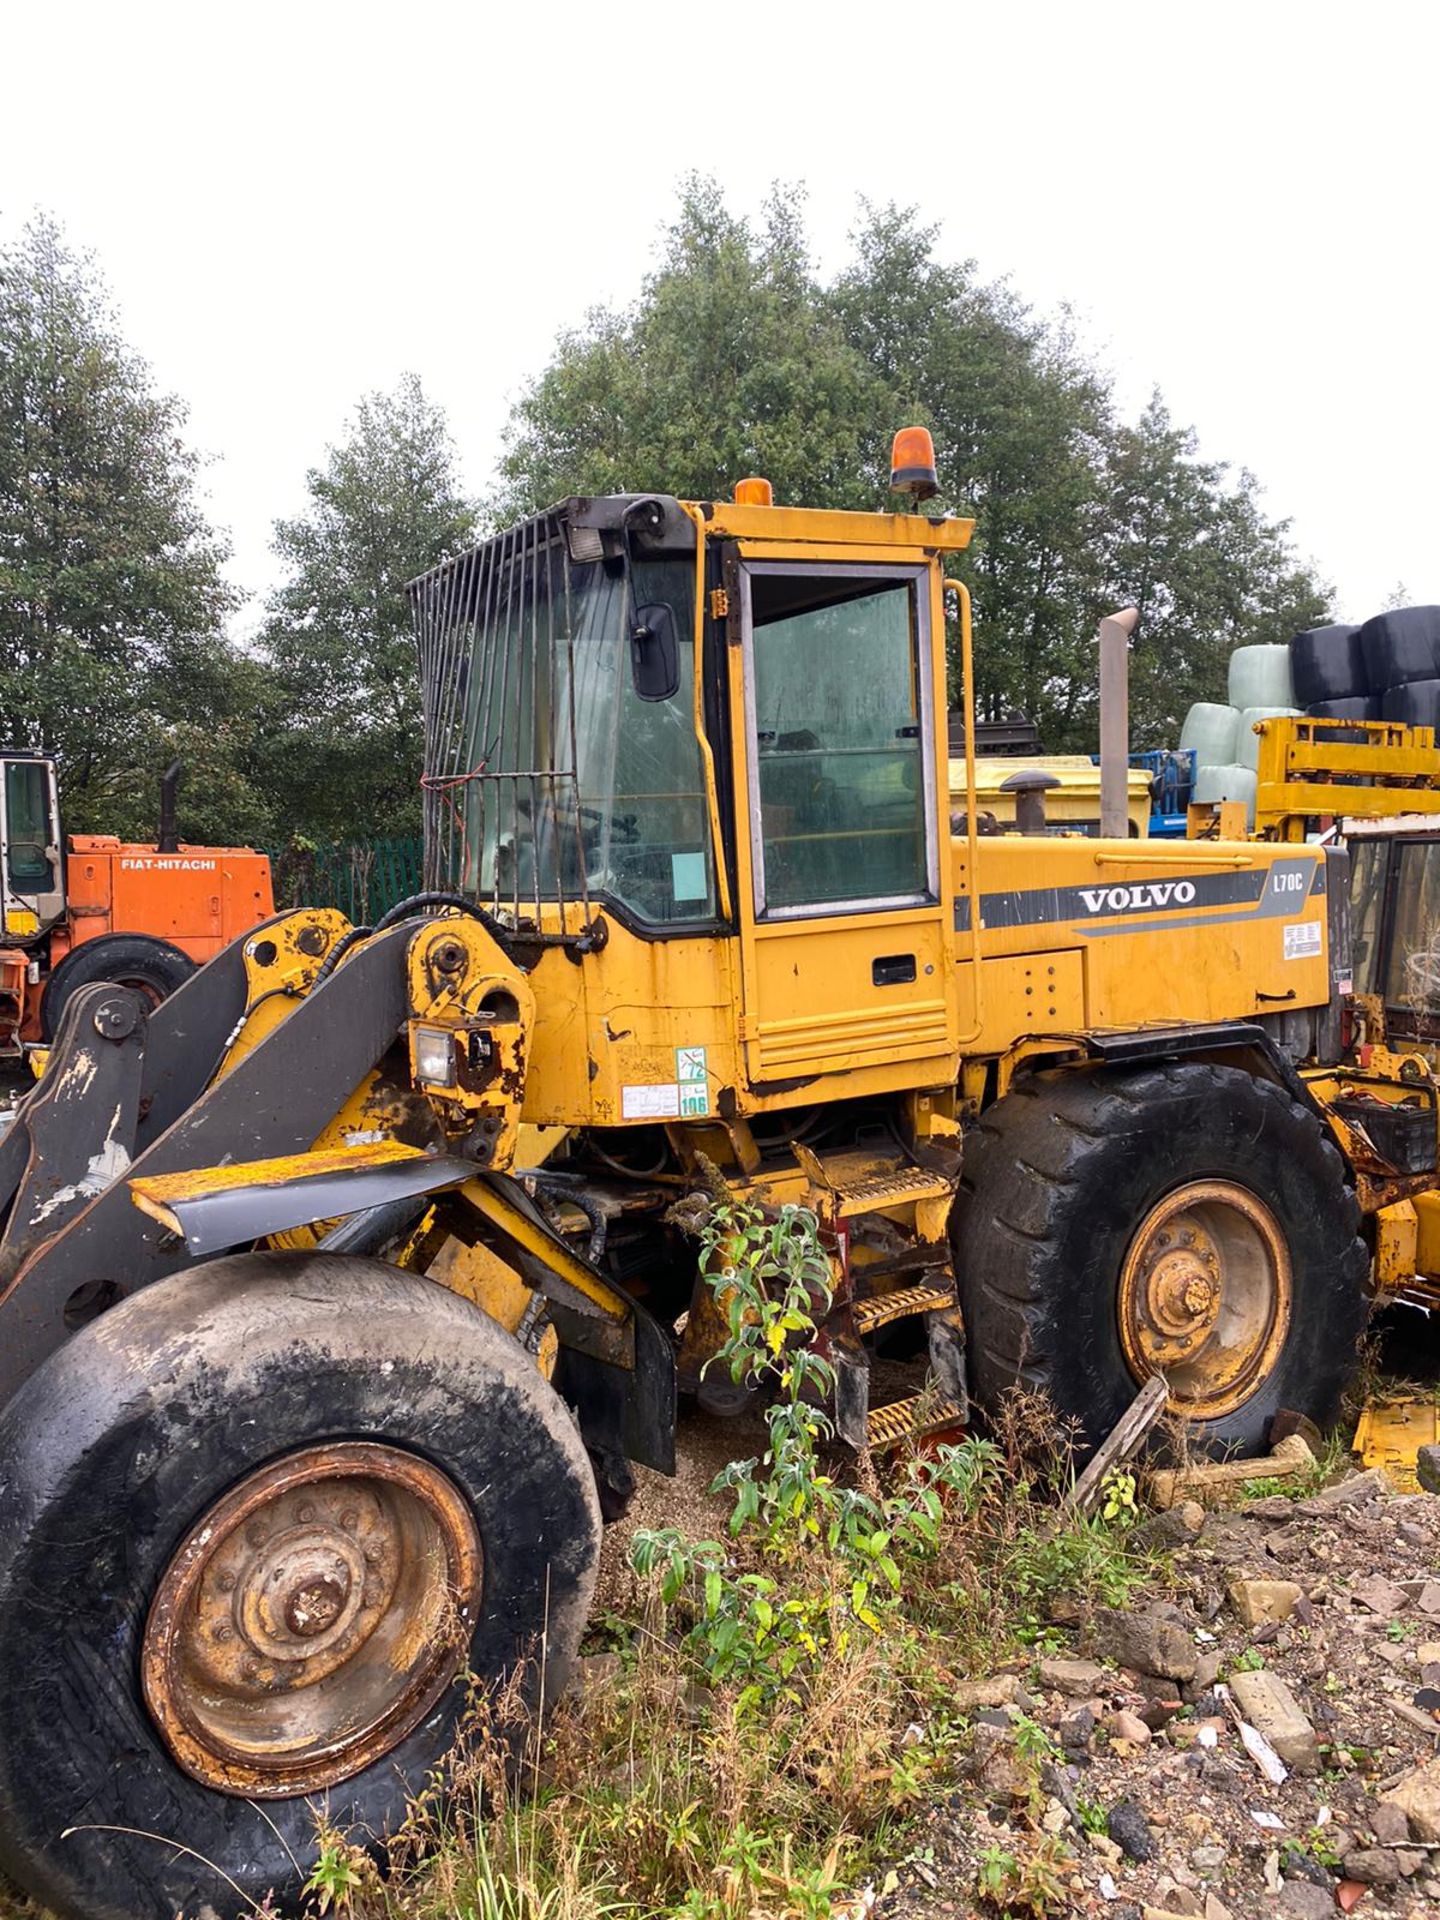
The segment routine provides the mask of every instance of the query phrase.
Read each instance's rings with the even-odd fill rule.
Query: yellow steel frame
[[[1365,741],[1322,739],[1319,734],[1341,731],[1334,720],[1279,717],[1256,723],[1259,741],[1255,828],[1290,841],[1304,840],[1306,820],[1317,816],[1338,815],[1384,818],[1410,813],[1440,812],[1440,754],[1433,729],[1390,722],[1344,722],[1344,734],[1363,733]]]

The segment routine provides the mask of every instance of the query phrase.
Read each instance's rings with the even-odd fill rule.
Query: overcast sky
[[[821,268],[841,263],[858,196],[918,203],[946,243],[1047,310],[1068,301],[1131,411],[1155,382],[1210,455],[1250,466],[1336,592],[1337,615],[1364,618],[1403,581],[1412,599],[1440,601],[1436,474],[1440,451],[1437,69],[1440,9],[1432,5],[1092,0],[1090,5],[737,7],[394,3],[68,4],[7,7],[0,39],[0,232],[43,206],[100,259],[131,342],[190,407],[214,517],[234,539],[234,576],[253,591],[275,579],[269,524],[303,503],[303,480],[359,395],[414,369],[448,412],[472,488],[487,485],[508,407],[563,325],[635,293],[685,170],[715,173],[738,210],[757,210],[770,180],[804,181]]]

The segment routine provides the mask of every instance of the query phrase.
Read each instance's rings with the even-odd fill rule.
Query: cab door
[[[943,666],[934,643],[936,585],[925,566],[744,559],[740,564],[742,727],[737,729],[743,1016],[748,1079],[757,1093],[862,1068],[875,1088],[933,1084],[953,1076],[956,1023],[948,839],[942,845]]]

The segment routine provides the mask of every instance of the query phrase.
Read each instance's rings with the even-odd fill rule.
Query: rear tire
[[[245,1782],[217,1791],[186,1770],[146,1703],[161,1591],[207,1537],[206,1517],[247,1494],[285,1457],[366,1456],[413,1462],[419,1482],[448,1487],[480,1544],[481,1579],[468,1646],[457,1645],[454,1664],[494,1683],[545,1640],[544,1693],[554,1695],[575,1657],[593,1589],[600,1528],[593,1477],[573,1418],[518,1344],[469,1303],[432,1283],[368,1259],[255,1253],[218,1260],[157,1283],[113,1308],[43,1365],[0,1415],[0,1865],[46,1906],[75,1920],[170,1920],[178,1912],[250,1913],[273,1888],[281,1910],[291,1910],[315,1854],[316,1808],[362,1843],[379,1847],[450,1747],[465,1702],[464,1684],[435,1674],[420,1719],[407,1718],[386,1749],[319,1793],[294,1790],[281,1778],[253,1805]],[[327,1515],[286,1493],[287,1511],[234,1537],[262,1545],[312,1615],[290,1608],[295,1633],[316,1634],[313,1606],[339,1606],[312,1544],[286,1545]],[[214,1615],[227,1653],[249,1654],[257,1582],[219,1562],[207,1595],[235,1590],[233,1627]],[[422,1565],[437,1536],[417,1507],[400,1503],[409,1532],[400,1563]],[[389,1566],[388,1552],[360,1556],[365,1608],[375,1608],[367,1560]],[[251,1730],[267,1740],[269,1705],[257,1699]],[[267,1648],[275,1643],[278,1601],[269,1601]],[[526,1669],[530,1705],[541,1691],[533,1669]],[[194,1597],[175,1616],[194,1623]]]
[[[1365,1319],[1368,1252],[1357,1234],[1359,1213],[1340,1154],[1319,1117],[1279,1087],[1232,1068],[1189,1063],[1148,1068],[1042,1073],[1024,1081],[990,1109],[969,1135],[953,1239],[973,1390],[980,1406],[991,1411],[1015,1384],[1045,1393],[1061,1418],[1078,1423],[1083,1451],[1100,1444],[1155,1367],[1145,1360],[1169,1342],[1161,1370],[1188,1387],[1196,1450],[1214,1456],[1262,1452],[1272,1418],[1284,1407],[1324,1426],[1336,1418]],[[1159,1309],[1161,1327],[1138,1312],[1137,1300]]]
[[[196,962],[172,944],[145,934],[120,933],[98,936],[71,949],[50,974],[41,999],[41,1023],[45,1040],[53,1040],[66,1003],[80,987],[103,983],[130,987],[151,1007],[168,997],[196,971]]]

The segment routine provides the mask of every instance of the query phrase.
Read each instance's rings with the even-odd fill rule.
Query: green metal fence
[[[277,908],[311,905],[338,907],[355,925],[371,924],[391,906],[422,889],[423,841],[419,836],[314,845],[301,841],[264,849],[271,859]]]

